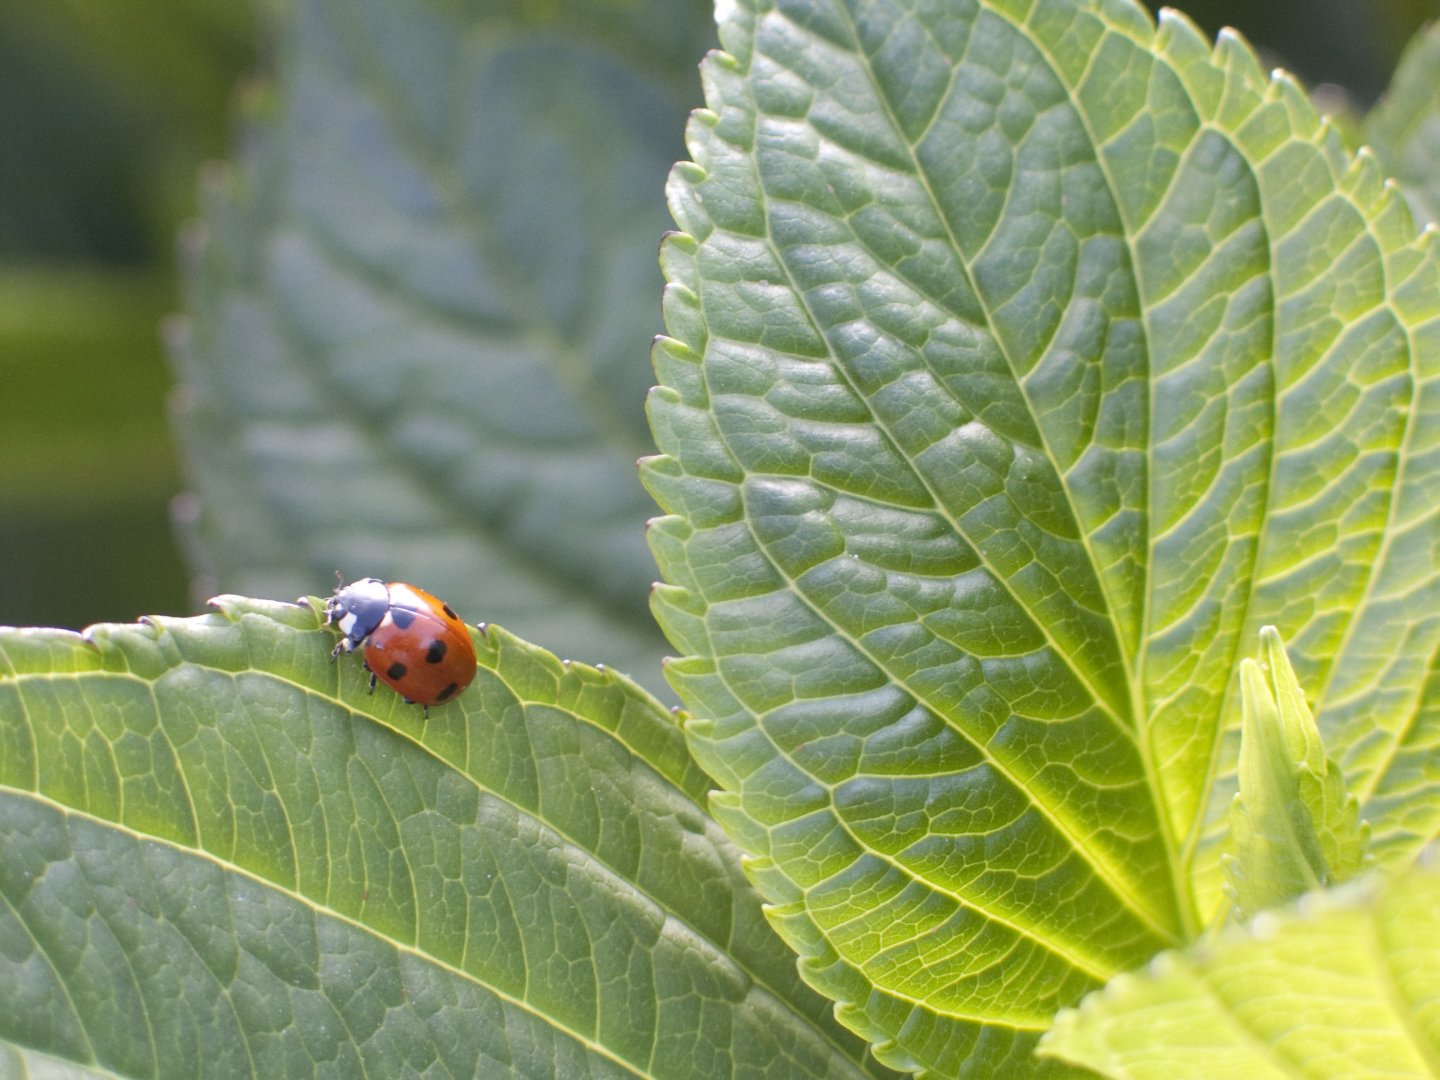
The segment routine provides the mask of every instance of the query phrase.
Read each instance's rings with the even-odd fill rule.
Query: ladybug
[[[409,584],[368,578],[338,588],[325,605],[326,624],[336,624],[344,635],[332,652],[332,661],[363,646],[363,657],[372,693],[379,678],[401,695],[406,704],[421,704],[428,718],[428,706],[443,704],[462,692],[472,682],[478,668],[473,643],[465,626],[450,606],[432,595]]]

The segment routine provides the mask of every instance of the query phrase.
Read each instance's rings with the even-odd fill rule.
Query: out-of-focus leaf
[[[148,610],[185,606],[184,569],[169,527],[168,504],[181,482],[165,425],[164,402],[170,380],[156,330],[174,298],[168,275],[140,271],[52,270],[0,271],[0,568],[0,624],[41,623],[82,626],[99,618],[131,619]]]
[[[83,67],[136,103],[161,116],[171,138],[218,147],[223,136],[221,120],[232,99],[236,78],[253,62],[256,3],[251,0],[128,0],[123,4],[56,4],[49,0],[7,0],[3,22],[8,28],[23,29],[31,38],[64,44],[75,66]]]
[[[1405,51],[1386,96],[1371,113],[1365,124],[1365,137],[1376,152],[1386,173],[1401,181],[1417,217],[1430,222],[1440,221],[1440,22],[1419,32]]]
[[[1270,913],[1185,950],[1161,955],[1144,973],[1124,975],[1059,1016],[1040,1049],[1118,1080],[1216,1080],[1222,1076],[1261,1080],[1433,1077],[1440,1074],[1440,875],[1432,868],[1416,868],[1384,886],[1376,881],[1308,895],[1295,909]]]
[[[169,303],[171,284],[164,274],[129,272],[11,270],[0,273],[0,479],[0,507],[84,506],[172,495],[179,481],[173,453],[164,429],[164,393],[169,379],[158,338],[159,321]]]
[[[1272,626],[1261,630],[1261,662],[1247,659],[1240,663],[1242,717],[1238,791],[1230,812],[1232,853],[1225,864],[1238,916],[1248,918],[1267,908],[1287,903],[1310,891],[1347,880],[1358,872],[1364,860],[1368,830],[1359,820],[1357,800],[1347,792],[1341,771],[1326,755],[1320,736],[1279,636]]]
[[[194,208],[194,171],[201,160],[220,151],[236,79],[253,66],[253,16],[245,0],[126,0],[124,4],[55,3],[50,0],[6,0],[0,13],[0,262],[47,265],[84,260],[112,265],[169,264],[177,222]]]
[[[276,15],[275,85],[252,102],[240,164],[211,179],[202,228],[190,250],[188,319],[177,326],[174,351],[183,385],[178,413],[195,497],[184,509],[201,589],[284,596],[313,591],[336,573],[412,579],[476,618],[499,621],[561,653],[605,662],[657,682],[662,643],[644,604],[655,571],[642,536],[651,507],[635,474],[635,460],[649,448],[642,397],[652,377],[643,348],[659,326],[655,248],[666,221],[660,191],[697,89],[694,66],[715,33],[705,0],[593,3],[301,0]]]
[[[657,347],[652,422],[661,452],[645,476],[668,516],[650,532],[666,580],[654,607],[684,659],[668,669],[692,712],[691,747],[726,792],[714,802],[812,979],[893,1066],[980,1077],[1038,1070],[1029,1053],[1055,1009],[1200,931],[1226,904],[1219,855],[1236,774],[1236,667],[1264,624],[1283,632],[1303,686],[1315,687],[1317,723],[1372,825],[1381,862],[1403,868],[1440,828],[1433,763],[1440,732],[1432,685],[1440,641],[1440,263],[1370,158],[1354,159],[1289,76],[1269,77],[1233,34],[1212,45],[1178,14],[1154,22],[1130,0],[736,0],[720,28],[725,50],[704,66],[707,105],[689,129],[693,161],[672,174],[671,208],[682,231],[665,245],[667,338]]]
[[[372,697],[354,659],[328,660],[335,633],[320,629],[314,608],[221,597],[216,616],[94,627],[84,636],[56,631],[0,630],[0,1060],[117,1074],[200,1077],[350,1075],[774,1077],[859,1077],[880,1072],[799,980],[738,870],[738,856],[700,806],[707,783],[663,707],[623,677],[560,661],[494,627],[476,637],[481,671],[465,695],[425,717],[383,688]]]

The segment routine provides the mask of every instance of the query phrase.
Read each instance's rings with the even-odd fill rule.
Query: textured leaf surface
[[[1366,120],[1364,136],[1375,150],[1386,172],[1402,182],[1417,217],[1433,223],[1440,220],[1440,22],[1419,32],[1407,48],[1385,97]]]
[[[1295,910],[1271,912],[1210,942],[1159,957],[1145,973],[1124,976],[1058,1017],[1042,1048],[1120,1080],[1207,1080],[1229,1076],[1262,1080],[1295,1078],[1432,1077],[1440,1074],[1440,873],[1417,867],[1386,886],[1350,887],[1309,895]]]
[[[650,1076],[859,1077],[867,1072],[860,1043],[830,1020],[826,1003],[803,987],[738,870],[739,857],[698,803],[707,785],[665,710],[628,681],[604,671],[564,664],[494,627],[476,638],[481,670],[470,690],[426,719],[384,689],[369,697],[359,664],[328,662],[333,639],[311,608],[222,597],[216,616],[88,631],[0,631],[0,1067],[66,1066],[145,1076]]]
[[[275,84],[252,102],[241,163],[209,184],[200,240],[190,253],[190,297],[172,349],[184,385],[178,415],[196,495],[182,505],[202,597],[218,591],[294,597],[341,573],[417,581],[474,617],[503,623],[565,655],[609,663],[658,685],[662,643],[644,604],[656,571],[643,543],[643,524],[653,509],[635,475],[635,460],[649,448],[642,399],[652,377],[643,350],[657,329],[655,245],[666,223],[660,192],[696,92],[695,65],[715,34],[707,0],[543,4],[434,0],[299,0],[276,17]]]
[[[1358,802],[1347,792],[1341,771],[1328,757],[1281,640],[1272,626],[1260,634],[1260,660],[1243,659],[1239,671],[1242,716],[1238,788],[1229,816],[1233,854],[1224,861],[1237,914],[1243,918],[1292,901],[1310,891],[1350,879],[1362,868],[1369,831],[1358,819]]]
[[[977,1077],[1020,1071],[1055,1008],[1194,933],[1222,909],[1219,838],[1235,784],[1234,669],[1263,624],[1278,626],[1386,861],[1404,866],[1440,824],[1432,764],[1440,720],[1422,701],[1440,640],[1437,594],[1436,255],[1368,159],[1353,160],[1289,78],[1268,79],[1243,43],[1224,35],[1214,49],[1178,15],[1155,24],[1128,0],[739,0],[720,27],[726,52],[705,64],[706,99],[669,192],[680,232],[665,245],[667,339],[658,345],[651,415],[661,453],[645,476],[668,516],[650,534],[667,582],[654,607],[684,659],[668,670],[697,719],[688,728],[699,761],[728,791],[713,806],[743,847],[808,975],[892,1064]]]

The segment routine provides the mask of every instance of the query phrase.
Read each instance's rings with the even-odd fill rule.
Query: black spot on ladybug
[[[416,613],[410,610],[404,608],[392,607],[389,611],[389,615],[395,626],[402,630],[408,629],[413,623],[416,617]]]
[[[456,692],[458,688],[457,684],[452,682],[442,691],[436,697],[436,703],[444,702]]]
[[[458,617],[452,608],[447,604],[442,604],[442,609],[446,616],[453,620],[458,620]]]
[[[408,668],[402,663],[396,662],[391,664],[386,673],[388,678],[394,680],[400,680],[406,676]]]
[[[425,659],[430,664],[437,664],[444,658],[448,650],[446,643],[442,640],[436,639],[431,642],[428,648]]]

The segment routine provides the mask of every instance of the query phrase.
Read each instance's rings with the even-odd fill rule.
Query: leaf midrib
[[[1158,914],[1145,899],[1145,891],[1137,885],[1130,888],[1121,884],[1125,879],[1104,859],[1082,842],[1080,833],[1064,822],[1058,808],[1054,808],[1038,799],[1030,788],[1018,781],[1011,770],[993,756],[987,747],[980,745],[965,732],[956,728],[951,719],[945,712],[935,707],[921,695],[907,686],[907,691],[923,702],[933,714],[945,720],[953,730],[973,746],[1003,774],[1016,790],[1024,794],[1030,801],[1072,844],[1075,851],[1081,854],[1100,879],[1106,882],[1116,896],[1122,898],[1144,923],[1150,926],[1164,942],[1174,943],[1177,939],[1177,930],[1158,918]],[[1081,670],[1076,660],[1055,642],[1043,620],[1038,619],[1014,593],[1005,577],[992,566],[979,547],[968,544],[992,577],[1012,598],[1020,610],[1024,610],[1058,657],[1063,657],[1067,667],[1079,682],[1090,690],[1092,703],[1109,716],[1115,729],[1131,741],[1139,741],[1143,755],[1145,740],[1139,738],[1137,733],[1127,728],[1111,710],[1103,697],[1096,692],[1086,673]],[[887,120],[910,152],[913,173],[930,196],[932,210],[948,236],[957,258],[964,264],[958,244],[935,200],[932,189],[914,158],[913,149],[896,122],[884,96],[875,85],[869,59],[853,40],[856,29],[847,7],[845,14],[852,33],[852,52],[861,60],[871,82],[873,97],[885,111]],[[790,582],[792,594],[802,599],[821,620],[871,661],[878,670],[885,671],[898,685],[906,685],[904,680],[898,679],[879,661],[812,604],[794,585],[793,581],[776,566],[776,572]],[[810,306],[783,258],[777,258],[777,266],[785,273],[787,284],[797,301],[804,309],[812,327],[820,338],[828,342],[828,337],[821,331]],[[912,468],[912,472],[930,495],[933,506],[947,521],[958,536],[964,537],[966,533],[936,494],[919,470]],[[857,390],[830,350],[831,367],[838,378],[843,379],[858,401],[865,402],[869,410],[866,397]],[[884,433],[891,446],[902,459],[909,461],[909,457],[899,448],[885,424],[869,409],[875,427]],[[1158,822],[1160,835],[1165,838],[1165,850],[1171,865],[1172,880],[1177,877],[1173,862],[1174,856],[1162,816]],[[1177,905],[1182,921],[1182,932],[1188,933],[1188,923],[1183,895],[1177,891]],[[987,328],[1000,349],[1005,350],[989,321],[988,310],[981,303],[981,309],[986,312]],[[770,197],[759,177],[757,169],[757,187],[763,199],[769,202]],[[781,250],[767,234],[767,241],[778,257]],[[765,551],[762,541],[749,529],[758,549]],[[734,459],[733,449],[722,430],[721,438],[726,440],[727,449]],[[805,31],[791,20],[787,24],[804,33]],[[912,871],[901,870],[916,881]],[[767,560],[774,566],[774,561],[766,551]],[[863,849],[869,851],[869,846],[857,841]],[[926,881],[927,887],[935,888],[933,883]],[[1153,782],[1150,787],[1153,796],[1155,789]],[[1077,965],[1082,970],[1089,970],[1082,965]],[[761,115],[757,105],[755,114]],[[924,290],[917,288],[917,292],[924,294]],[[1088,536],[1085,545],[1089,551]],[[1013,376],[1013,361],[1010,365]],[[950,310],[940,304],[943,310]]]
[[[1172,884],[1186,939],[1194,938],[1201,924],[1190,872],[1197,846],[1207,824],[1203,794],[1188,832],[1183,836],[1172,835],[1170,814],[1166,811],[1164,773],[1156,761],[1147,726],[1153,713],[1142,680],[1134,673],[1144,672],[1149,652],[1156,537],[1149,534],[1154,478],[1150,453],[1146,454],[1147,492],[1145,514],[1147,538],[1139,644],[1130,681],[1135,715],[1142,730],[1140,745],[1170,865]],[[1123,225],[1122,233],[1140,301],[1140,317],[1145,330],[1147,361],[1152,340],[1152,300],[1144,286],[1143,262],[1134,242],[1164,204],[1183,170],[1178,160],[1165,190],[1154,199],[1152,215],[1141,222],[1129,222],[1125,202],[1117,197],[1118,185],[1088,116],[1054,58],[1035,36],[1026,34],[1027,42],[1044,58],[1057,81],[1071,92],[1072,110],[1094,150],[1093,159],[1104,178],[1114,207]],[[1107,31],[1121,36],[1165,66],[1183,91],[1197,125],[1182,157],[1192,154],[1201,134],[1207,131],[1224,140],[1244,162],[1259,194],[1263,190],[1248,155],[1201,109],[1187,79],[1158,46],[1159,30],[1151,30],[1146,41],[1138,41],[1129,29],[1102,19]],[[1215,784],[1226,726],[1218,716],[1201,790],[1209,793]],[[1267,518],[1274,488],[1275,393],[1269,395],[1271,422],[1267,458],[1265,506],[1260,515],[1262,522]],[[1253,575],[1247,581],[1244,605],[1236,622],[1236,635],[1225,670],[1233,673],[1242,631],[1256,590]],[[1274,267],[1274,242],[1262,199],[1256,220],[1265,237],[1269,266]],[[1271,299],[1269,363],[1273,371],[1277,322],[1273,289]],[[1146,423],[1147,450],[1154,428],[1154,385],[1146,396],[1149,411]],[[1077,88],[1093,70],[1101,50],[1094,49],[1077,83]],[[1259,536],[1250,562],[1253,569],[1261,555]]]
[[[488,219],[481,211],[467,207],[467,200],[460,194],[454,166],[443,161],[413,133],[422,129],[405,118],[394,105],[395,95],[378,92],[369,95],[378,110],[388,119],[388,131],[397,144],[407,148],[415,161],[425,162],[431,175],[442,179],[436,188],[445,201],[446,221],[472,223],[478,251],[486,252],[485,263],[497,282],[505,282],[511,308],[522,313],[524,323],[552,359],[551,367],[573,391],[577,403],[587,403],[587,415],[609,445],[635,458],[649,452],[649,447],[635,423],[627,423],[613,407],[608,395],[597,392],[599,385],[593,366],[579,361],[585,347],[562,340],[534,304],[535,291],[509,279],[505,273],[506,261],[490,255]],[[387,80],[375,73],[385,68],[373,62],[373,49],[357,47],[356,39],[372,42],[371,36],[353,28],[355,10],[348,5],[341,8],[339,18],[353,29],[348,32],[350,55],[367,57],[368,86],[382,88]],[[585,323],[595,318],[595,293],[586,289]],[[479,38],[481,29],[471,23],[468,34]],[[512,34],[508,37],[523,40],[523,35]],[[318,57],[311,55],[310,62],[320,62]],[[456,115],[463,115],[464,109],[456,109]]]

